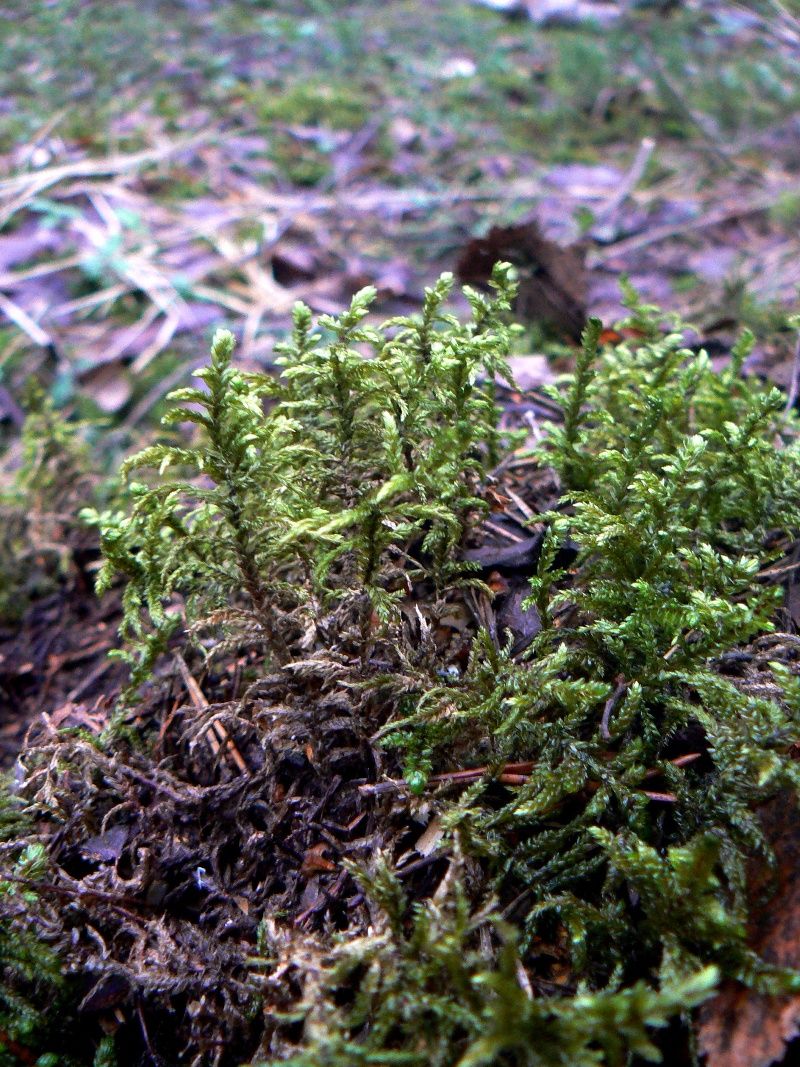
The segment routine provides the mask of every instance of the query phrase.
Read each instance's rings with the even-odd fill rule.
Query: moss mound
[[[100,588],[122,584],[122,651],[132,671],[126,700],[104,733],[43,723],[21,754],[3,825],[1,904],[9,946],[0,983],[0,1042],[26,1062],[213,1064],[599,1065],[692,1057],[692,1011],[726,977],[767,993],[798,989],[796,972],[767,964],[748,942],[748,860],[772,854],[757,813],[770,797],[793,795],[799,784],[800,641],[781,630],[784,563],[800,528],[798,425],[778,394],[740,373],[752,339],[743,336],[724,372],[685,344],[683,327],[629,296],[621,342],[603,345],[600,322],[589,323],[573,374],[537,402],[550,416],[531,451],[505,423],[497,383],[509,377],[511,269],[497,267],[491,296],[467,289],[473,317],[463,324],[445,310],[450,278],[428,290],[421,316],[368,326],[369,289],[313,332],[309,309],[298,307],[277,380],[236,370],[231,335],[218,333],[200,387],[176,392],[165,440],[128,459],[122,472],[141,471],[112,510],[83,515],[99,531],[104,557]],[[53,1033],[52,989],[65,997],[60,1038]]]

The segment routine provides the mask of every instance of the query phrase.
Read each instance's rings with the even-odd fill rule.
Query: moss
[[[348,85],[309,80],[290,87],[267,86],[251,89],[250,100],[262,121],[270,123],[277,122],[313,127],[323,127],[333,130],[355,130],[364,124],[369,114],[368,101],[365,95],[356,91]]]
[[[130,700],[181,631],[216,658],[255,648],[272,685],[333,686],[363,695],[347,727],[383,746],[387,768],[405,764],[404,780],[385,783],[398,797],[391,817],[437,819],[433,862],[441,873],[418,899],[407,898],[391,868],[400,838],[369,866],[349,867],[369,908],[370,928],[334,941],[298,934],[292,965],[305,976],[286,1013],[265,1007],[260,1062],[397,1064],[610,1065],[661,1055],[657,1030],[690,1012],[724,976],[769,993],[797,990],[799,975],[760,960],[748,945],[747,857],[771,854],[755,815],[761,802],[800,783],[794,752],[800,727],[798,660],[780,652],[781,634],[770,637],[780,596],[769,572],[800,529],[798,424],[778,392],[740,374],[754,338],[745,332],[724,371],[716,374],[707,355],[684,347],[682,324],[641,303],[629,288],[622,343],[604,345],[599,321],[588,325],[573,373],[550,392],[558,413],[533,458],[561,485],[556,507],[537,517],[538,557],[527,575],[540,628],[526,652],[516,652],[510,635],[471,628],[469,663],[435,639],[436,622],[471,595],[492,595],[461,553],[488,511],[487,483],[509,441],[500,429],[494,378],[505,374],[513,333],[505,321],[514,291],[510,267],[498,266],[491,296],[467,290],[472,316],[462,324],[446,310],[449,276],[427,291],[421,315],[370,325],[371,289],[358,293],[345,313],[313,324],[310,310],[298,305],[277,380],[236,369],[232,334],[219,330],[198,388],[176,390],[164,422],[172,436],[128,459],[122,474],[138,473],[117,511],[86,515],[100,529],[105,560],[98,584],[124,580],[124,654],[132,667]],[[747,643],[769,641],[785,665],[765,666],[770,678],[725,673],[726,656],[761,662]],[[251,965],[266,986],[283,973],[268,914]]]
[[[28,383],[26,404],[28,411],[21,435],[21,450],[15,461],[10,458],[0,470],[0,512],[2,519],[0,538],[0,620],[11,621],[19,619],[31,601],[51,590],[70,571],[73,548],[81,536],[76,510],[92,497],[96,480],[90,473],[90,451],[87,441],[88,423],[67,419],[35,383]]]
[[[31,831],[31,815],[10,790],[10,784],[4,776],[0,781],[0,841],[5,851],[4,864],[11,872],[11,878],[0,878],[0,1004],[0,1067],[16,1067],[20,1063],[32,1063],[37,1055],[43,1058],[36,1063],[71,1063],[63,1058],[45,1059],[58,1054],[58,1028],[50,1009],[54,1003],[64,1009],[68,1003],[63,996],[65,984],[57,955],[30,925],[26,913],[36,897],[24,884],[41,878],[48,866],[44,846],[14,844]]]

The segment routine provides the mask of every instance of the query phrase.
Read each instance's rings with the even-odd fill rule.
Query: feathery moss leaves
[[[599,322],[589,323],[574,373],[551,392],[563,415],[543,437],[537,459],[560,477],[562,500],[540,522],[541,548],[530,586],[542,626],[526,653],[480,629],[463,670],[438,651],[420,609],[416,632],[403,623],[403,600],[418,591],[439,602],[478,580],[459,552],[487,509],[480,491],[503,446],[494,391],[496,375],[508,376],[510,269],[500,265],[493,276],[494,297],[467,291],[473,317],[463,325],[443,310],[452,282],[446,276],[427,292],[421,315],[372,327],[365,322],[374,292],[364,289],[341,317],[324,316],[314,334],[309,309],[298,306],[277,381],[235,369],[231,334],[218,332],[200,388],[178,390],[166,425],[195,424],[198,431],[146,449],[127,462],[124,471],[157,470],[130,488],[129,504],[115,513],[94,514],[106,556],[99,585],[125,577],[123,630],[133,693],[181,626],[214,654],[248,643],[299,677],[317,653],[327,654],[348,687],[377,697],[362,728],[406,763],[406,784],[440,820],[438,854],[448,871],[431,900],[409,903],[391,869],[380,861],[356,874],[375,919],[367,935],[342,940],[308,979],[301,1011],[306,1031],[291,1064],[507,1065],[511,1067],[618,1064],[661,1056],[652,1032],[700,1002],[723,975],[769,992],[798,989],[798,976],[758,960],[747,944],[747,859],[771,856],[756,813],[764,799],[800,785],[793,749],[800,733],[800,693],[795,666],[774,666],[769,690],[725,670],[726,657],[773,631],[780,594],[769,571],[800,531],[798,426],[777,392],[739,375],[751,338],[741,339],[728,369],[717,375],[706,354],[686,347],[681,323],[662,329],[662,317],[628,292],[627,341],[602,346]],[[466,788],[434,792],[432,774],[478,767]],[[283,1025],[267,1013],[268,1033]]]

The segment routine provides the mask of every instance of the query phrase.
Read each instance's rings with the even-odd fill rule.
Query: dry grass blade
[[[208,726],[204,728],[203,732],[216,758],[224,748],[224,755],[228,756],[236,766],[240,773],[244,774],[248,772],[247,765],[224,724],[215,717]],[[209,707],[209,703],[196,680],[191,673],[184,659],[180,654],[176,653],[174,659],[194,706],[199,710],[204,710]]]
[[[589,266],[594,267],[615,259],[628,256],[633,252],[668,239],[710,228],[732,220],[763,212],[772,207],[781,194],[793,191],[793,187],[776,188],[746,200],[738,200],[734,203],[724,203],[688,221],[651,227],[644,232],[591,252],[587,259]]]
[[[0,292],[0,311],[12,322],[16,325],[37,345],[55,350],[54,342],[48,333],[43,329],[18,305]]]
[[[137,170],[208,142],[220,136],[217,131],[204,131],[185,139],[136,153],[115,155],[102,159],[81,159],[73,162],[50,167],[0,180],[0,197],[18,197],[4,211],[0,211],[0,225],[4,224],[10,217],[32,197],[61,182],[77,178],[105,177]]]

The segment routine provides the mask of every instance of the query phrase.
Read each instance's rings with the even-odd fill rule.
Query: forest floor
[[[240,332],[242,358],[267,365],[296,298],[320,312],[334,310],[368,280],[379,288],[378,315],[415,305],[422,289],[443,269],[455,269],[468,242],[491,229],[537,219],[546,236],[563,244],[584,243],[587,274],[583,311],[611,318],[619,310],[618,275],[625,271],[646,299],[680,309],[708,335],[744,323],[777,328],[800,280],[795,237],[800,213],[799,24],[788,13],[762,17],[753,5],[687,2],[659,15],[655,5],[618,5],[618,16],[599,29],[589,22],[562,25],[506,16],[475,3],[299,4],[122,3],[109,7],[93,3],[4,3],[2,30],[0,168],[0,290],[3,295],[0,353],[6,389],[33,368],[52,375],[59,404],[76,397],[85,413],[107,414],[129,431],[148,421],[166,387],[191,370],[199,335],[224,320]],[[786,383],[789,362],[774,371]]]
[[[480,3],[259,2],[0,0],[0,240],[0,446],[6,476],[19,466],[27,381],[36,379],[58,409],[98,423],[92,447],[100,477],[110,477],[127,451],[153,440],[169,393],[206,362],[207,340],[217,325],[229,325],[240,340],[236,359],[248,369],[271,369],[297,299],[319,314],[339,311],[359,287],[376,285],[376,318],[418,311],[423,290],[445,269],[478,283],[495,257],[514,262],[522,282],[517,316],[525,328],[512,364],[521,392],[505,394],[510,419],[523,426],[529,399],[571,364],[578,333],[590,314],[610,324],[621,314],[619,280],[626,275],[644,299],[682,314],[719,365],[743,326],[759,335],[747,368],[797,395],[799,359],[789,315],[795,311],[800,274],[800,21],[790,9],[772,3],[574,4],[545,19],[534,0],[507,13]],[[124,681],[124,668],[106,654],[117,642],[119,593],[97,600],[91,586],[98,554],[93,532],[72,530],[70,581],[30,585],[22,610],[0,626],[0,767],[12,767],[28,728],[78,727],[96,735],[107,723]],[[205,699],[182,660],[168,666],[199,708]],[[514,543],[526,535],[524,509],[504,519]],[[107,773],[124,804],[134,788],[116,766]],[[800,627],[800,586],[793,585],[788,610]],[[325,873],[322,853],[305,861]]]

